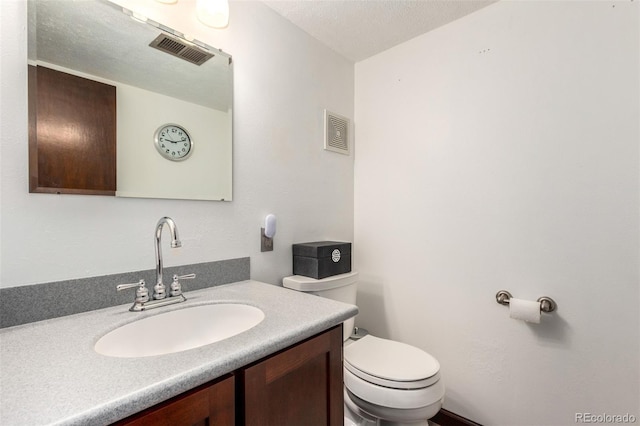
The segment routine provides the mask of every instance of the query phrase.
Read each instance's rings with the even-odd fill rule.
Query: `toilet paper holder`
[[[549,297],[544,296],[537,299],[540,304],[540,308],[541,312],[549,313],[553,312],[557,309],[557,305],[555,301]],[[513,297],[507,290],[502,290],[496,293],[496,299],[497,303],[503,305],[508,306],[510,302],[511,297]]]

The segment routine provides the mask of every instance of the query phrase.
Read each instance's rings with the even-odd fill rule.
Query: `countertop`
[[[7,328],[0,330],[0,424],[9,426],[30,425],[106,425],[140,411],[223,375],[336,325],[358,313],[357,307],[253,280],[249,280],[185,293],[187,302],[137,313],[128,311],[129,304]],[[92,349],[98,339],[108,332],[134,320],[186,307],[213,303],[242,303],[258,307],[265,313],[265,319],[255,327],[235,336],[206,346],[172,354],[140,358],[112,358],[97,353]]]

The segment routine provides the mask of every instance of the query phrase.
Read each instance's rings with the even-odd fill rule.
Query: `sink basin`
[[[265,316],[262,310],[252,306],[241,304],[211,304],[186,308],[168,312],[138,320],[120,327],[108,333],[98,340],[94,347],[95,351],[102,355],[125,358],[161,355],[183,351],[214,343],[241,333],[259,324]]]

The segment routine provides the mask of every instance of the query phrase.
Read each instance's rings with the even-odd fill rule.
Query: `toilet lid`
[[[418,348],[403,343],[368,335],[344,348],[344,358],[353,369],[349,369],[356,374],[358,370],[374,377],[395,382],[412,382],[421,381],[433,377],[439,372],[440,366],[438,362],[434,357]]]

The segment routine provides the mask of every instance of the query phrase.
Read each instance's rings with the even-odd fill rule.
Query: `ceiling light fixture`
[[[178,0],[155,0],[158,2],[166,4],[173,4],[177,3]]]
[[[196,5],[197,17],[203,24],[215,28],[224,28],[228,26],[229,20],[229,5],[228,0],[196,0]]]

